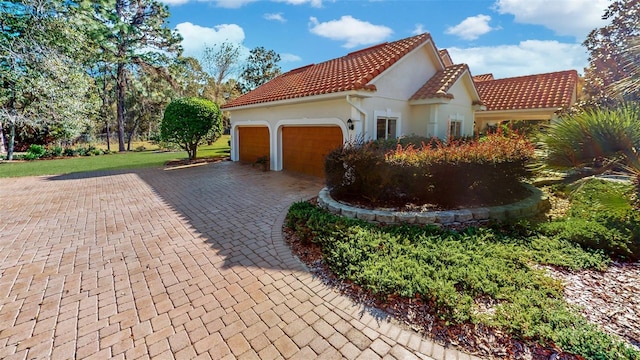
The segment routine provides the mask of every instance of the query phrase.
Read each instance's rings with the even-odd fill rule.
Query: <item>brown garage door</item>
[[[253,163],[260,157],[266,156],[270,156],[270,151],[269,132],[267,127],[239,127],[239,161]]]
[[[336,126],[329,127],[285,127],[282,129],[283,157],[283,169],[303,173],[320,177],[324,177],[324,161],[326,156],[329,152],[342,144],[343,142],[342,130]]]

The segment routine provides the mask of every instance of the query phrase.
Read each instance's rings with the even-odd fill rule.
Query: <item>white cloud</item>
[[[259,0],[215,0],[216,6],[226,8],[239,8],[250,3],[258,1]]]
[[[310,17],[310,32],[314,34],[334,40],[345,41],[343,47],[348,48],[352,48],[361,45],[367,45],[381,42],[390,36],[393,32],[391,29],[385,26],[371,24],[371,23],[359,20],[348,15],[343,16],[339,19],[321,23],[314,17]]]
[[[185,4],[189,2],[199,2],[214,3],[216,7],[231,8],[239,8],[250,3],[258,1],[259,0],[159,0],[168,5],[173,5],[175,6]]]
[[[168,5],[178,6],[190,2],[205,2],[214,3],[217,7],[228,8],[240,8],[248,4],[259,1],[260,0],[159,0]],[[309,4],[313,7],[317,8],[321,8],[323,4],[323,0],[271,0],[274,2],[280,2],[292,5],[296,5]],[[330,0],[331,2],[336,1],[334,0]]]
[[[416,24],[414,29],[412,32],[412,34],[417,35],[422,34],[426,32],[427,32],[424,28],[423,24]]]
[[[299,56],[294,54],[286,53],[282,53],[284,54],[280,54],[282,62],[299,62],[303,59]]]
[[[541,25],[553,30],[556,34],[573,36],[580,41],[584,40],[590,31],[596,28],[601,27],[607,23],[601,18],[605,10],[609,4],[609,0],[496,0],[494,7],[500,14],[510,14],[515,16],[515,21],[519,23]]]
[[[185,22],[176,25],[176,30],[183,36],[182,46],[184,50],[184,55],[194,57],[199,59],[205,46],[213,46],[224,42],[228,42],[241,45],[245,38],[244,30],[239,26],[235,24],[224,24],[218,25],[212,28],[199,26],[189,22]]]
[[[188,0],[161,0],[161,2],[167,5],[171,5],[175,6],[184,4],[190,1]]]
[[[480,36],[485,34],[495,29],[490,26],[489,23],[491,21],[491,17],[487,15],[480,14],[472,17],[468,17],[456,26],[450,27],[445,31],[445,33],[458,36],[463,39],[468,40],[475,40]]]
[[[317,8],[321,8],[322,6],[322,0],[274,0],[272,1],[278,2],[282,2],[293,5],[300,5],[308,3],[313,7]]]
[[[283,13],[267,13],[263,15],[263,18],[267,20],[277,21],[283,23],[285,23],[287,20],[284,18]]]
[[[469,65],[472,74],[477,75],[487,73],[493,73],[496,78],[501,78],[534,74],[574,69],[581,73],[588,62],[586,50],[579,44],[562,43],[554,41],[527,40],[515,45],[504,45],[493,47],[484,47],[460,48],[452,47],[447,49],[455,63],[465,63]]]

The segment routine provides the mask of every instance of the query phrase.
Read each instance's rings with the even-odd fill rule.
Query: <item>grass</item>
[[[333,215],[308,203],[296,203],[290,209],[286,225],[296,233],[303,243],[317,242],[321,247],[325,261],[335,275],[344,280],[358,284],[381,299],[398,296],[428,304],[438,318],[452,324],[469,323],[482,324],[499,328],[515,337],[546,343],[552,342],[564,350],[591,359],[638,359],[640,354],[592,325],[563,300],[561,284],[532,265],[552,265],[575,269],[605,269],[611,260],[603,251],[591,249],[561,237],[548,236],[538,231],[535,225],[524,222],[492,228],[478,229],[470,228],[459,232],[432,227],[404,226],[379,226]],[[601,199],[608,205],[615,204],[617,208],[622,206],[616,198],[626,198],[625,187],[609,189],[607,194],[599,194],[604,185],[583,186],[581,198]],[[487,312],[478,307],[479,299],[489,299],[495,304],[493,311]]]
[[[144,151],[113,154],[97,156],[76,157],[48,160],[42,160],[18,162],[8,162],[0,163],[0,177],[17,177],[30,176],[53,175],[93,171],[157,167],[162,167],[167,161],[187,158],[186,152],[182,151],[172,152],[157,152],[149,150]],[[229,155],[228,135],[223,136],[211,145],[203,146],[198,149],[198,158]]]

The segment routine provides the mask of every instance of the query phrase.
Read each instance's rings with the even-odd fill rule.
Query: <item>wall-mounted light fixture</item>
[[[352,119],[349,118],[347,121],[347,125],[349,130],[354,130],[354,125]]]

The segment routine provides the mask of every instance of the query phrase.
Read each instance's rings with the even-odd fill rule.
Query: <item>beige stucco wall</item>
[[[463,125],[462,132],[463,135],[472,135],[474,130],[473,126],[475,114],[472,105],[473,98],[465,84],[465,79],[461,77],[448,91],[455,97],[446,103],[425,105],[415,105],[411,106],[411,116],[405,127],[405,135],[434,136],[441,138],[449,137],[449,119],[460,119]]]

